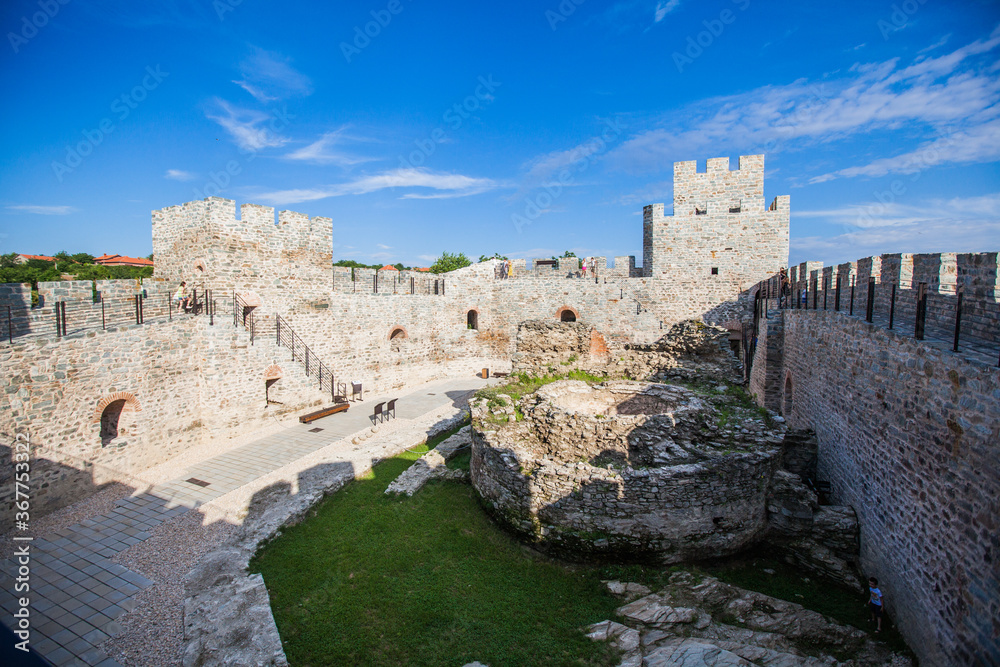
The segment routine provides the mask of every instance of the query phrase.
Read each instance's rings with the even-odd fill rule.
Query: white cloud
[[[390,188],[426,188],[440,192],[429,194],[410,193],[403,195],[403,199],[444,198],[470,196],[498,188],[504,186],[500,182],[486,178],[476,178],[458,174],[435,172],[424,169],[398,169],[355,179],[350,182],[308,189],[297,189],[257,193],[248,195],[258,200],[279,205],[291,204],[347,195],[359,195]]]
[[[931,199],[910,204],[895,202],[883,204],[876,201],[836,209],[792,212],[793,218],[810,218],[842,228],[842,233],[827,237],[816,236],[791,238],[791,264],[809,260],[822,260],[827,265],[900,250],[916,253],[949,252],[991,252],[1000,250],[1000,192],[987,195],[946,199]]]
[[[67,215],[77,211],[76,207],[61,205],[63,206],[33,205],[7,205],[7,209],[13,211],[42,215]]]
[[[180,181],[188,181],[193,180],[198,177],[195,173],[174,169],[168,169],[163,178]]]
[[[308,77],[294,69],[290,64],[291,60],[280,54],[253,47],[252,53],[241,62],[240,68],[243,79],[233,81],[260,102],[265,103],[299,95],[306,96],[312,93],[312,83]]]
[[[342,127],[338,130],[325,133],[317,140],[310,144],[284,155],[286,159],[310,162],[318,164],[337,164],[343,166],[349,166],[374,160],[374,158],[369,158],[353,155],[346,152],[335,150],[336,145],[346,140],[354,139],[344,134],[346,128]]]
[[[668,14],[680,6],[681,0],[661,0],[657,5],[654,12],[654,22],[659,22]]]
[[[377,243],[376,246],[381,249],[386,250],[392,249],[392,246],[384,245],[386,244]]]
[[[838,141],[863,133],[898,130],[939,132],[946,127],[975,136],[977,129],[1000,116],[1000,80],[971,58],[1000,46],[1000,37],[995,30],[989,39],[977,41],[936,58],[922,58],[902,68],[897,59],[879,63],[854,65],[846,76],[826,78],[818,85],[802,79],[785,85],[767,86],[739,94],[706,100],[674,112],[659,120],[659,126],[630,138],[610,156],[617,165],[632,170],[658,170],[676,160],[718,151],[721,145],[733,151],[776,151],[783,147],[799,148]],[[984,150],[987,160],[993,154]]]
[[[269,147],[278,147],[287,143],[289,140],[267,127],[261,127],[266,122],[273,117],[268,114],[255,110],[236,107],[221,99],[215,99],[216,104],[221,108],[222,113],[217,115],[206,114],[208,118],[216,122],[226,130],[241,149],[254,151]]]
[[[936,42],[920,50],[919,53],[924,53],[929,52],[938,48],[945,45],[951,36],[951,33],[948,33]]]
[[[915,150],[892,157],[876,159],[866,165],[851,167],[811,178],[809,183],[818,183],[828,181],[838,177],[849,177],[864,176],[877,177],[891,173],[912,174],[940,164],[984,163],[1000,160],[1000,117],[965,131],[957,131],[943,135],[934,140],[925,142]]]

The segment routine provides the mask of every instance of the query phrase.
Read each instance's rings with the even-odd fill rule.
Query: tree
[[[13,252],[1,255],[0,256],[0,268],[12,268],[18,266],[18,254]]]
[[[503,260],[508,260],[509,258],[498,253],[494,253],[494,255],[492,256],[480,255],[478,262],[484,262],[492,259]]]
[[[437,274],[444,273],[468,266],[472,263],[464,253],[453,254],[448,252],[444,252],[434,263],[430,268],[430,272]]]
[[[558,257],[553,256],[552,259],[564,260],[573,259],[577,259],[576,266],[579,269],[579,261],[576,255],[573,251],[566,250],[562,256]],[[570,265],[570,262],[566,261],[560,261],[559,265],[562,269]]]
[[[88,253],[76,253],[70,256],[70,258],[74,263],[83,265],[94,264],[94,256]]]

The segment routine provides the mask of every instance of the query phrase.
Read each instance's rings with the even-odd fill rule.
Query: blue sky
[[[443,251],[538,258],[571,249],[579,255],[641,255],[641,211],[643,204],[672,201],[672,162],[766,152],[765,198],[791,194],[791,261],[841,262],[883,252],[997,251],[1000,241],[1000,5],[994,1],[766,3],[761,0],[668,0],[605,2],[586,0],[494,3],[387,0],[341,3],[282,3],[265,0],[164,0],[154,3],[81,0],[16,0],[3,3],[0,84],[9,94],[0,111],[4,133],[0,171],[0,252],[51,254],[57,251],[145,255],[151,252],[150,210],[212,195],[334,218],[334,258],[426,265]]]

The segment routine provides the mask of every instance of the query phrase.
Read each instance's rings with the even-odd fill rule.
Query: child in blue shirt
[[[869,599],[868,604],[871,614],[871,621],[877,623],[876,633],[880,633],[882,620],[883,597],[878,585],[878,581],[874,576],[869,579]]]

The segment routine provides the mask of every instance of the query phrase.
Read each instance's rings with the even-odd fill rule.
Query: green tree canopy
[[[430,271],[437,274],[451,271],[468,266],[472,263],[464,253],[453,254],[448,252],[444,252],[434,263],[430,268]]]
[[[18,266],[18,254],[13,252],[1,255],[0,256],[0,268],[10,268]]]
[[[502,260],[508,260],[510,259],[506,256],[501,255],[495,252],[493,256],[481,255],[478,261],[483,262],[493,259]]]

